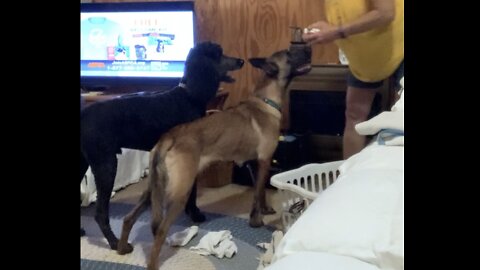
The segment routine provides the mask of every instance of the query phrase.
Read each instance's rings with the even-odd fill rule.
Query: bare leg
[[[355,129],[355,125],[366,120],[367,120],[376,93],[376,89],[366,89],[354,87],[348,87],[346,99],[345,126],[343,137],[343,158],[346,159],[357,153],[365,147],[366,141],[365,136],[359,135]]]

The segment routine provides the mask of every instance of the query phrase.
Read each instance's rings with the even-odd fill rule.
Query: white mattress
[[[403,221],[404,217],[403,206],[403,191],[404,177],[403,164],[404,146],[383,146],[374,144],[367,147],[359,153],[346,161],[340,168],[340,175],[336,182],[323,192],[309,207],[287,232],[277,248],[274,258],[274,262],[298,253],[309,252],[319,252],[350,257],[376,266],[382,269],[403,269]],[[277,268],[266,268],[270,270]]]
[[[350,257],[337,255],[325,252],[318,252],[305,251],[301,252],[298,252],[290,256],[285,257],[265,269],[266,270],[319,270],[319,269],[324,270],[379,270],[379,268],[373,265]]]

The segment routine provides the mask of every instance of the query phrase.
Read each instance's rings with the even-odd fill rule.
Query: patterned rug
[[[257,270],[259,255],[264,252],[255,245],[261,242],[270,242],[272,234],[275,229],[271,227],[251,228],[248,224],[248,220],[240,218],[210,213],[205,213],[208,221],[198,224],[194,224],[187,216],[182,214],[170,229],[169,235],[193,225],[199,225],[199,232],[186,246],[174,248],[164,244],[160,254],[160,269],[166,270]],[[145,269],[153,239],[150,228],[150,212],[146,211],[140,217],[132,230],[129,240],[134,246],[134,251],[130,254],[122,256],[110,249],[94,220],[94,206],[82,208],[82,226],[88,234],[81,238],[81,270],[105,270],[109,269],[128,270],[136,270]],[[222,230],[230,230],[239,251],[231,258],[219,259],[213,256],[203,256],[190,251],[189,247],[197,245],[201,238],[210,231],[219,231]],[[118,236],[121,230],[123,218],[134,206],[127,204],[112,203],[110,208],[111,214],[110,223],[114,232]]]

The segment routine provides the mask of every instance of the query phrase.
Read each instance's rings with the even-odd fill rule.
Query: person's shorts
[[[353,87],[370,89],[374,89],[378,88],[382,86],[384,80],[375,82],[364,82],[358,79],[349,71],[347,78],[347,85]],[[389,77],[392,78],[395,84],[395,89],[400,89],[400,81],[401,79],[404,75],[404,62],[403,59],[399,66],[395,71],[395,72]]]

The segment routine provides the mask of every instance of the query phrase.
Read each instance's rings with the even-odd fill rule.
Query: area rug
[[[198,224],[193,223],[186,215],[182,214],[170,229],[169,235],[193,225],[199,225],[199,233],[184,247],[170,247],[164,243],[160,256],[161,270],[255,270],[258,266],[258,258],[263,251],[255,245],[261,242],[270,242],[274,228],[266,226],[259,228],[250,228],[247,219],[211,213],[205,213],[207,218],[205,222]],[[109,248],[94,219],[94,206],[82,208],[82,226],[88,234],[81,238],[81,270],[105,270],[109,269],[128,270],[136,270],[145,269],[153,241],[150,226],[150,212],[146,211],[140,217],[132,230],[129,240],[134,246],[134,251],[130,254],[121,256]],[[197,245],[200,239],[209,231],[230,230],[233,236],[233,240],[238,247],[238,251],[231,259],[225,258],[219,259],[213,256],[203,256],[190,251],[189,247]],[[121,230],[123,218],[133,207],[133,205],[116,203],[112,203],[110,208],[111,214],[110,222],[114,233],[118,236]]]

